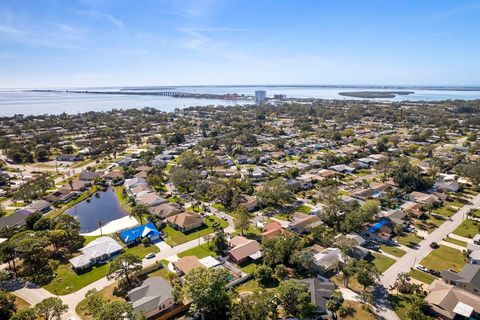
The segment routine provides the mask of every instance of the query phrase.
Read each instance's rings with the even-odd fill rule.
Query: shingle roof
[[[160,277],[153,277],[151,278],[147,278],[142,284],[142,285],[129,291],[127,295],[132,304],[134,310],[139,312],[146,313],[155,309],[157,309],[168,300],[173,298],[171,285],[167,281]]]

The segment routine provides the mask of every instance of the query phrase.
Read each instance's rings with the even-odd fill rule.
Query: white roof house
[[[102,236],[92,241],[80,250],[82,254],[69,260],[72,265],[74,269],[84,269],[89,267],[99,262],[110,258],[114,255],[118,253],[123,250],[123,247],[110,237]]]

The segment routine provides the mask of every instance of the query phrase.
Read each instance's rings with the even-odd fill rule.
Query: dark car
[[[433,249],[437,249],[439,246],[437,242],[432,242],[431,244],[430,242],[430,247]]]

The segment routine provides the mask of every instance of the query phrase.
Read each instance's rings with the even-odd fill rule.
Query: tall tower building
[[[255,91],[255,100],[256,104],[261,104],[265,102],[267,98],[266,97],[266,91],[264,90],[259,90]]]

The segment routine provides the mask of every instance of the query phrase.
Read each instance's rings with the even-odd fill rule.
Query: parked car
[[[423,266],[421,265],[417,265],[416,268],[417,269],[424,272],[429,273],[429,270]]]
[[[430,247],[433,249],[435,249],[439,247],[438,243],[436,242],[432,242],[431,244],[430,242]]]
[[[145,257],[146,259],[150,259],[155,257],[155,254],[153,253],[148,253]]]
[[[221,219],[225,220],[226,221],[227,221],[227,217],[226,216],[222,214],[221,217]]]

